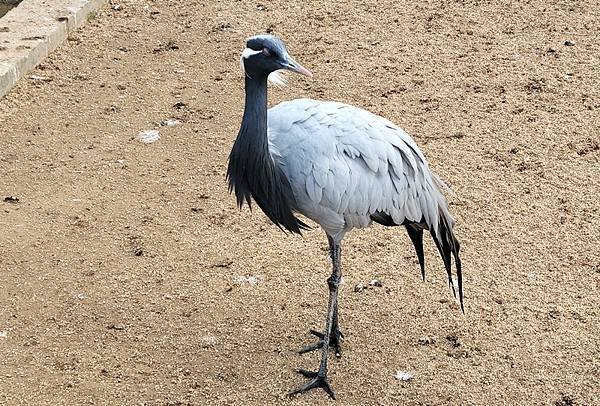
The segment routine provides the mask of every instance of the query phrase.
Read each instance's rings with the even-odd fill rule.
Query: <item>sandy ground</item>
[[[7,12],[13,8],[13,6],[4,4],[0,4],[0,17],[4,16]]]
[[[345,282],[341,294],[341,323],[346,335],[343,359],[331,361],[330,378],[341,404],[466,405],[600,405],[600,202],[600,5],[595,1],[486,2],[482,1],[326,1],[199,2],[118,0],[105,7],[32,74],[42,78],[23,80],[0,104],[0,403],[8,405],[142,404],[146,405],[265,404],[333,404],[319,390],[289,401],[285,392],[303,382],[293,368],[316,368],[319,354],[299,356],[294,350],[312,341],[308,328],[323,328],[329,266],[324,234],[317,228],[301,238],[284,235],[259,212],[238,211],[224,181],[227,156],[241,120],[243,89],[238,60],[246,36],[269,29],[285,38],[293,55],[316,74],[313,81],[291,76],[288,89],[270,91],[271,103],[303,96],[349,102],[388,117],[411,133],[429,159],[431,166],[455,191],[450,199],[464,253],[466,315],[462,315],[447,289],[442,262],[427,243],[427,282],[421,282],[415,255],[403,230],[377,227],[351,233],[344,245]],[[143,145],[134,137],[172,117],[181,124],[161,127],[161,140]],[[355,284],[380,279],[384,284],[355,294]],[[409,382],[394,379],[397,369],[415,374]]]

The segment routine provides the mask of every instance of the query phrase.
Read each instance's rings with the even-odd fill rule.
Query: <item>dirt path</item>
[[[316,1],[224,2],[113,0],[33,73],[45,79],[25,80],[0,102],[0,198],[15,196],[19,202],[0,201],[0,403],[9,405],[140,404],[333,404],[319,391],[289,402],[284,393],[302,381],[293,368],[314,368],[318,356],[299,356],[293,351],[311,340],[307,328],[320,328],[325,311],[329,266],[324,235],[317,229],[300,238],[285,236],[259,212],[237,211],[224,183],[225,162],[241,118],[243,91],[238,59],[246,36],[269,29],[284,37],[296,59],[316,73],[313,82],[291,76],[288,89],[271,91],[271,102],[303,96],[349,102],[386,116],[413,134],[437,173],[453,187],[451,199],[464,252],[466,316],[461,315],[447,289],[442,264],[428,243],[426,282],[422,284],[411,245],[402,231],[377,227],[351,234],[344,246],[345,283],[341,295],[341,322],[346,334],[344,358],[332,362],[330,377],[342,404],[471,405],[600,405],[600,341],[599,337],[600,229],[600,7],[596,1],[534,1],[501,6],[478,1]],[[139,132],[173,117],[181,123],[160,128],[162,139],[148,146],[134,139]],[[384,286],[354,293],[354,285],[377,277]],[[402,383],[393,377],[397,370],[413,372],[414,380]],[[240,276],[256,276],[258,284],[240,283]]]

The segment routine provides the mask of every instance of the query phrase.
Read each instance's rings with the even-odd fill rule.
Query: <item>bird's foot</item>
[[[343,333],[339,329],[337,326],[333,330],[329,341],[329,345],[334,349],[336,357],[340,358],[342,356],[341,341],[344,337]],[[310,333],[316,336],[320,340],[315,343],[306,346],[301,348],[298,352],[302,354],[322,348],[324,344],[324,334],[315,330],[311,329]]]
[[[288,395],[292,396],[305,393],[313,389],[322,388],[331,398],[335,400],[335,394],[329,383],[327,379],[326,372],[315,372],[309,371],[302,369],[298,369],[295,371],[310,379],[308,383],[289,392]]]

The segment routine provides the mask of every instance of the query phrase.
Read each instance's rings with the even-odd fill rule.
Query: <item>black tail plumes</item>
[[[414,246],[421,270],[422,279],[425,280],[425,265],[424,261],[423,238],[423,228],[415,223],[411,223],[405,225],[406,230]]]
[[[440,213],[439,220],[439,234],[434,230],[430,230],[431,234],[443,260],[447,274],[449,286],[450,286],[455,297],[457,296],[452,278],[451,265],[452,267],[452,257],[454,257],[457,275],[458,289],[459,298],[461,309],[464,314],[463,291],[463,285],[461,263],[460,257],[459,255],[460,245],[453,233],[452,226],[448,224],[448,220],[445,215]]]
[[[438,231],[431,229],[423,217],[419,223],[406,221],[401,225],[404,225],[414,247],[420,266],[422,279],[425,280],[425,267],[423,243],[423,229],[429,229],[433,239],[442,257],[447,274],[449,286],[456,298],[456,292],[452,278],[451,266],[453,256],[456,266],[459,299],[461,308],[464,314],[463,291],[463,285],[461,263],[459,254],[460,246],[459,242],[454,236],[451,224],[452,220],[446,216],[443,212],[440,211],[438,220],[439,224]],[[384,212],[377,212],[370,216],[372,220],[385,226],[397,226],[390,215]]]

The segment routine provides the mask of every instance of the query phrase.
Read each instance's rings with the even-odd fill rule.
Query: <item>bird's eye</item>
[[[272,52],[267,48],[263,48],[262,52],[264,55],[268,57],[272,55]]]

